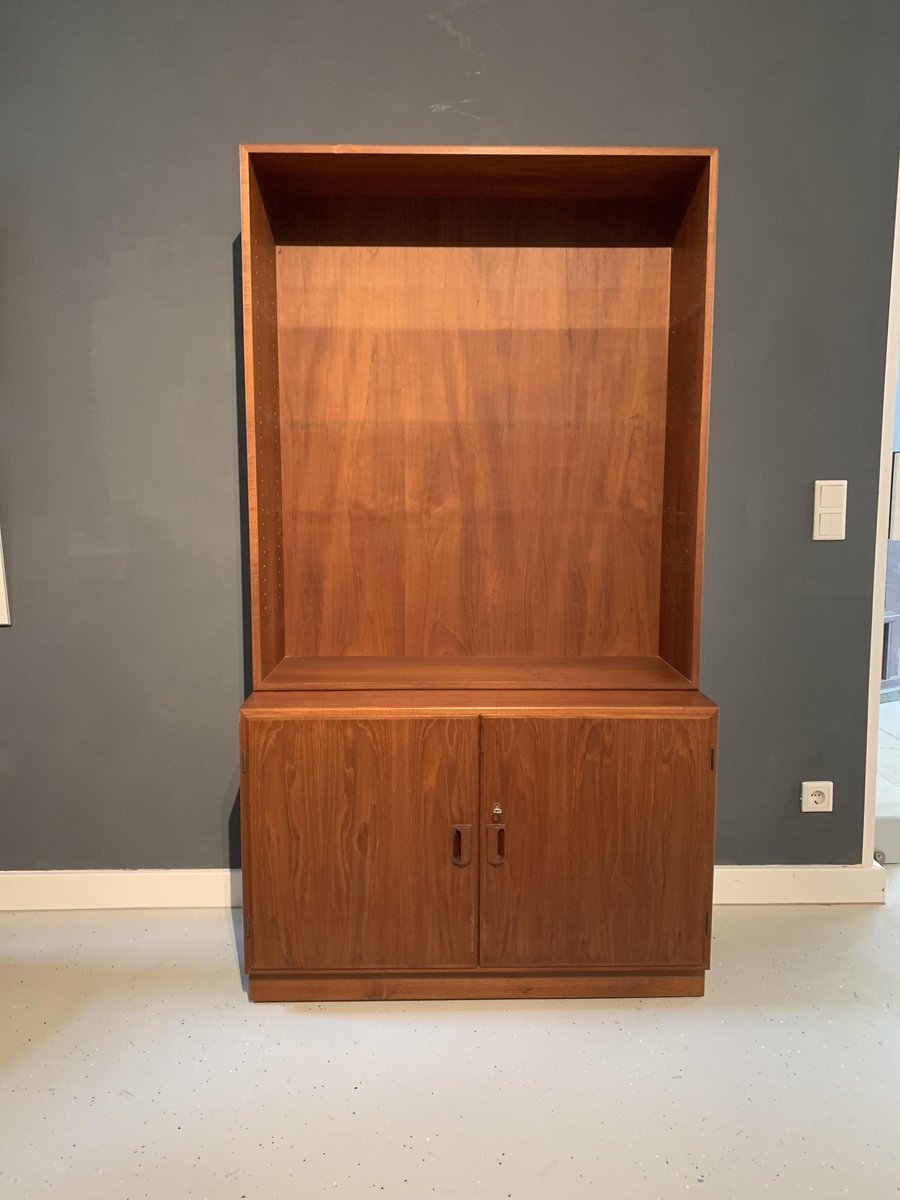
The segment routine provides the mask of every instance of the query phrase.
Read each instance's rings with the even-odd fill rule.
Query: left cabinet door
[[[245,742],[248,753],[245,798],[243,860],[249,876],[245,897],[251,919],[246,962],[250,969],[336,970],[475,966],[477,950],[478,812],[478,719],[254,719],[246,721]]]

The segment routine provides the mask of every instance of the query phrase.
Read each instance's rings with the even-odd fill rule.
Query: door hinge
[[[712,771],[715,771],[716,767],[716,750],[714,746],[710,753],[710,766]]]
[[[247,771],[247,751],[242,749],[241,752],[241,773],[246,775]]]
[[[705,932],[708,936],[711,931],[711,916],[708,910],[705,915]]]

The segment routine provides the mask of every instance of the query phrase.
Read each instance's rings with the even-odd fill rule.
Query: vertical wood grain
[[[661,656],[697,686],[699,679],[701,596],[706,494],[708,424],[711,363],[717,157],[714,153],[692,197],[675,238],[672,253],[667,418],[666,428],[659,651]]]
[[[284,658],[284,608],[281,457],[280,441],[275,244],[261,192],[247,153],[242,154],[242,223],[241,227],[245,388],[252,613],[252,648],[254,687],[259,687],[267,674]]]
[[[475,964],[478,848],[467,866],[453,865],[454,826],[477,822],[477,719],[425,719],[417,720],[315,720],[250,722],[248,836],[252,885],[253,967],[261,970],[288,967],[317,970],[348,968],[463,967]]]
[[[712,719],[484,719],[482,725],[482,828],[489,828],[493,804],[500,803],[505,830],[505,862],[498,866],[483,865],[481,884],[481,965],[486,967],[561,966],[699,966],[707,961],[708,941],[705,918],[712,898],[714,787],[709,758],[716,731]]]
[[[647,709],[624,717],[598,712],[596,693],[554,695],[557,712],[520,711],[524,688],[697,686],[710,365],[716,153],[441,148],[245,148],[242,157],[242,229],[255,687],[325,687],[303,717],[275,707],[243,721],[240,744],[249,753],[241,800],[248,966],[271,995],[288,993],[302,972],[319,972],[320,994],[495,994],[587,994],[589,972],[610,971],[609,988],[648,987],[643,971],[677,972],[676,990],[702,990],[712,889],[715,719],[645,691]],[[449,657],[457,688],[510,688],[503,698],[460,691],[450,711],[425,695],[371,700],[373,688],[447,687]],[[369,689],[366,701],[342,700],[336,686]],[[423,972],[419,982],[390,982],[390,973]],[[496,802],[503,836],[486,833]],[[337,975],[358,972],[357,991]]]
[[[241,855],[242,868],[241,873],[243,933],[243,969],[246,973],[253,958],[252,903],[252,857],[249,816],[250,812],[249,766],[250,722],[242,712],[239,722],[239,800]]]
[[[385,225],[371,233],[371,244],[345,244],[340,215],[359,224],[358,206],[332,200],[328,244],[279,246],[277,259],[285,538],[286,653],[290,656],[654,655],[657,650],[670,250],[662,246],[473,245],[483,217],[477,205],[437,206],[431,225],[402,202],[380,211]],[[425,243],[410,246],[406,220]]]

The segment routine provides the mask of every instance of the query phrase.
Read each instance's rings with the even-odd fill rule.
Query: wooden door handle
[[[491,823],[486,827],[487,839],[487,860],[490,865],[502,865],[505,861],[506,824]]]
[[[456,824],[451,826],[452,832],[452,861],[454,866],[462,867],[471,864],[471,836],[472,828],[471,824]]]

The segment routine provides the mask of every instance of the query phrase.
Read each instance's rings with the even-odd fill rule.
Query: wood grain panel
[[[708,964],[708,914],[711,905],[714,791],[710,752],[715,743],[715,720],[482,719],[482,827],[487,832],[494,803],[500,803],[506,831],[505,862],[482,867],[480,964],[485,967],[516,966],[701,967]]]
[[[717,156],[713,154],[690,202],[676,236],[672,252],[669,357],[661,575],[660,654],[696,685],[699,680],[701,596],[706,490],[708,423],[711,363],[713,286],[715,250],[715,211]]]
[[[285,649],[287,656],[651,656],[657,653],[670,253],[667,248],[393,245],[390,225],[377,231],[383,245],[280,246],[277,254],[285,564]],[[477,221],[477,209],[458,205],[444,210],[446,221]],[[402,229],[405,208],[398,204],[393,217]]]
[[[704,994],[704,972],[675,973],[535,974],[531,975],[497,974],[486,972],[439,975],[319,976],[286,972],[250,972],[249,999],[256,1001],[422,1000],[461,999],[695,997]]]
[[[241,709],[239,721],[239,809],[241,856],[242,923],[243,927],[243,968],[246,973],[254,960],[252,929],[249,917],[252,910],[252,853],[250,835],[250,793],[248,772],[249,754],[250,719]]]
[[[393,189],[379,195],[333,197],[303,193],[287,198],[278,191],[274,203],[280,243],[293,245],[499,247],[585,248],[590,247],[669,247],[672,243],[685,205],[668,205],[657,196],[628,199],[617,197],[602,198],[518,197],[509,194],[477,198],[469,196],[410,198]]]
[[[610,716],[639,719],[656,715],[677,715],[680,719],[707,718],[718,713],[715,704],[698,691],[589,691],[577,689],[555,690],[548,689],[534,690],[516,688],[509,690],[386,690],[285,692],[263,691],[253,693],[241,708],[242,715],[249,719],[269,717],[305,719],[311,717],[370,717],[406,719],[412,716],[458,715],[535,716],[547,717],[580,715],[595,717]]]
[[[286,203],[280,210],[289,220],[290,206],[303,196],[427,197],[490,198],[611,198],[637,202],[650,199],[663,206],[683,208],[710,151],[689,148],[417,146],[345,146],[341,145],[273,146],[251,145],[244,147],[269,192],[285,196]]]
[[[550,689],[569,688],[616,690],[639,689],[688,689],[691,683],[659,657],[555,658],[492,658],[453,656],[426,659],[406,658],[400,659],[349,656],[342,658],[284,658],[265,679],[266,690],[331,690],[370,688],[396,689],[461,688],[546,688]]]
[[[476,960],[477,851],[468,867],[453,866],[453,825],[477,822],[477,722],[473,719],[253,721],[249,724],[248,815],[251,885],[252,968],[332,968],[472,966]]]
[[[281,464],[279,418],[279,395],[275,245],[265,206],[252,165],[245,153],[242,157],[242,221],[241,225],[245,394],[252,619],[252,647],[254,686],[259,686],[267,674],[284,656],[284,612]]]

